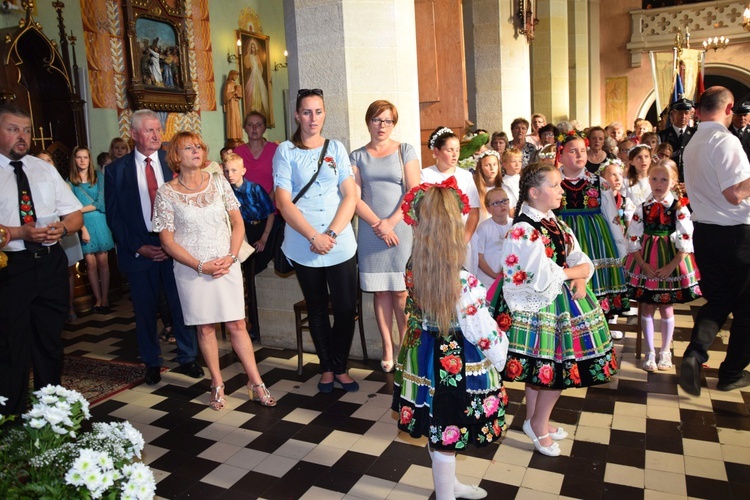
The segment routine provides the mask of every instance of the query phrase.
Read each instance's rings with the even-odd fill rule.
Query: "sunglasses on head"
[[[297,98],[299,99],[310,96],[311,95],[316,95],[320,97],[323,97],[323,93],[322,89],[316,88],[318,89],[302,89],[298,90]]]

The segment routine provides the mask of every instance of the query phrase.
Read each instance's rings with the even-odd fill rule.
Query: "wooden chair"
[[[309,331],[309,321],[306,301],[303,299],[293,305],[295,318],[296,338],[297,342],[298,362],[297,374],[301,376],[303,369],[303,344],[302,331],[305,330]],[[357,289],[357,296],[355,314],[355,319],[358,323],[364,361],[368,361],[368,357],[364,332],[362,312],[362,292],[358,282]],[[329,316],[333,314],[332,304],[329,301],[328,310]]]

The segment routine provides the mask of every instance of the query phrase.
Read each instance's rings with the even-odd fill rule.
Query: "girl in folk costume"
[[[461,215],[469,210],[469,199],[458,189],[454,178],[450,177],[440,184],[422,184],[408,192],[402,207],[406,223],[415,225],[412,254],[406,269],[407,302],[406,309],[408,316],[407,331],[397,360],[392,409],[399,413],[398,428],[414,437],[427,436],[437,499],[470,498],[483,498],[487,493],[480,488],[459,483],[455,475],[455,452],[471,445],[482,447],[499,440],[504,424],[505,409],[508,400],[498,372],[504,368],[508,347],[507,338],[497,327],[487,308],[485,290],[477,278],[462,268],[467,247]]]
[[[648,177],[651,188],[651,195],[648,200],[637,208],[628,230],[628,254],[625,265],[629,295],[641,303],[641,322],[648,349],[646,361],[643,366],[646,371],[667,370],[672,368],[670,348],[674,330],[674,316],[673,303],[686,303],[702,296],[698,285],[699,273],[694,260],[692,239],[693,227],[685,198],[676,198],[672,193],[678,182],[677,166],[671,159],[664,159],[649,168]],[[654,313],[658,307],[661,320],[662,345],[658,366],[655,359],[654,342]]]
[[[561,205],[556,212],[571,229],[576,236],[584,253],[591,259],[595,267],[595,271],[590,283],[593,291],[606,315],[611,317],[629,309],[626,293],[625,278],[621,262],[622,257],[615,241],[613,229],[622,232],[619,227],[612,227],[616,213],[602,213],[607,209],[607,205],[602,205],[602,191],[599,176],[586,170],[587,154],[585,139],[578,131],[573,130],[564,136],[559,137],[561,170],[563,178],[561,185],[564,192]],[[616,338],[622,338],[620,331]]]
[[[493,285],[488,296],[492,298],[491,311],[495,316],[500,329],[506,329],[510,345],[507,363],[503,375],[506,380],[525,382],[526,416],[522,428],[541,454],[557,457],[562,452],[556,442],[568,436],[564,429],[550,426],[550,416],[563,388],[586,387],[609,382],[618,367],[606,320],[596,298],[586,284],[594,273],[594,265],[582,250],[573,232],[568,226],[555,216],[552,210],[558,207],[563,196],[561,172],[553,166],[537,163],[528,165],[522,172],[516,218],[506,240],[502,256],[504,271]]]

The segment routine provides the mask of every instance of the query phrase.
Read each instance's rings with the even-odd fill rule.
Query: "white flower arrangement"
[[[0,439],[0,462],[4,465],[0,472],[0,498],[93,498],[152,499],[155,494],[155,479],[149,467],[139,462],[145,443],[140,432],[128,422],[94,423],[90,432],[80,433],[81,421],[90,418],[89,405],[80,393],[57,386],[50,385],[32,394],[32,410],[22,416],[23,425],[10,428]],[[0,426],[6,425],[15,418],[0,416]],[[0,396],[0,405],[5,405],[7,398]]]

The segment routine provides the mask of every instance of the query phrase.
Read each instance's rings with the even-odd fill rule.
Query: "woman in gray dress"
[[[363,291],[374,292],[374,309],[383,344],[382,369],[386,372],[392,371],[394,365],[392,333],[392,326],[394,315],[398,327],[400,344],[406,330],[406,316],[404,312],[406,297],[404,277],[405,266],[411,252],[412,231],[404,222],[400,207],[405,194],[420,182],[420,167],[416,151],[412,146],[400,143],[390,138],[392,131],[398,120],[398,112],[393,104],[384,100],[377,100],[368,107],[365,118],[371,139],[368,144],[352,152],[350,158],[355,171],[355,179],[362,196],[356,207],[356,213],[360,219],[358,238],[360,283]]]

